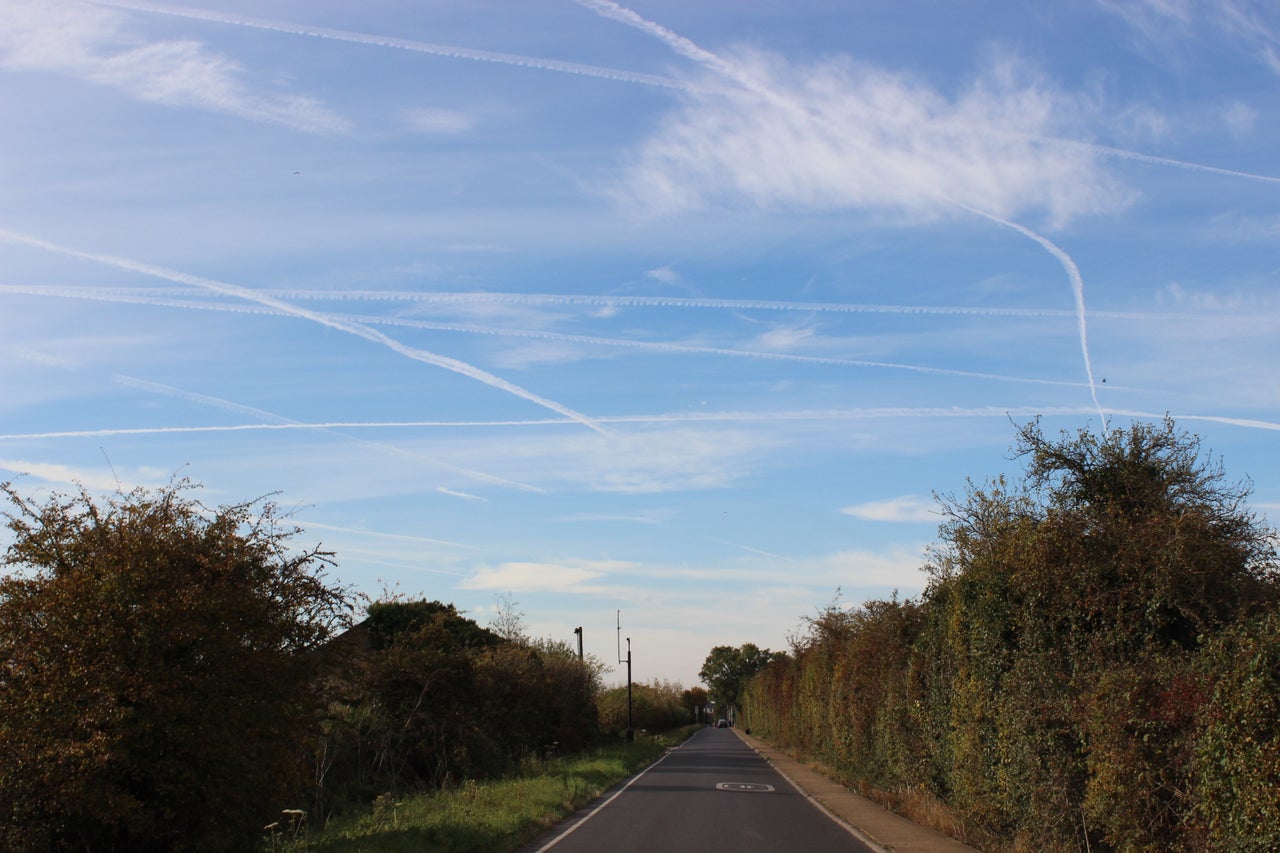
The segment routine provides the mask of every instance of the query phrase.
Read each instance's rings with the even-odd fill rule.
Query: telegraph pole
[[[634,743],[634,737],[633,715],[632,694],[632,666],[631,641],[629,637],[627,639],[627,688],[628,710],[628,725],[626,737],[627,743]]]
[[[627,667],[627,703],[628,723],[626,735],[626,743],[634,743],[633,707],[632,692],[632,667],[631,640],[627,637],[627,656],[625,660]],[[620,609],[617,614],[618,660],[619,665],[623,662],[621,655],[621,642]]]

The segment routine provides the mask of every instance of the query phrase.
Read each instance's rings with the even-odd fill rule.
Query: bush
[[[185,495],[192,486],[183,481],[153,491],[139,490],[100,503],[85,492],[36,504],[2,486],[14,510],[4,513],[14,538],[2,561],[10,573],[0,580],[0,803],[0,848],[8,850],[209,850],[250,849],[268,818],[301,795],[303,746],[318,719],[313,679],[318,659],[314,653],[348,611],[347,595],[322,577],[330,555],[318,550],[287,554],[291,530],[279,530],[274,505],[249,503],[209,510]]]
[[[516,769],[523,758],[544,753],[552,744],[565,751],[594,745],[598,734],[595,703],[599,668],[595,661],[582,661],[564,644],[501,637],[460,614],[453,606],[433,601],[383,601],[370,605],[368,619],[351,632],[347,645],[353,645],[345,667],[328,683],[332,700],[324,734],[316,748],[316,810],[323,814],[355,804],[364,804],[385,791],[399,796],[474,779],[497,777]]]

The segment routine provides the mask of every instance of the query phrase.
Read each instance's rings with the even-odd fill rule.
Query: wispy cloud
[[[812,570],[817,577],[827,580],[828,584],[838,585],[848,589],[867,588],[895,588],[908,595],[922,591],[927,581],[927,575],[924,570],[924,544],[916,548],[897,546],[885,551],[854,549],[841,551],[820,557],[812,562]]]
[[[888,499],[866,502],[841,508],[842,513],[864,520],[882,522],[936,522],[941,518],[934,501],[918,495],[906,495]]]
[[[622,561],[602,560],[575,560],[559,562],[505,562],[496,566],[478,568],[459,585],[466,589],[485,589],[516,592],[594,593],[599,591],[591,582],[613,573],[634,569],[636,564]]]
[[[1055,136],[1062,116],[1077,116],[1086,110],[1085,102],[1056,91],[1013,61],[1000,62],[954,100],[903,76],[837,61],[803,68],[759,51],[739,50],[731,58],[710,51],[610,0],[578,0],[580,4],[649,34],[738,87],[712,97],[692,92],[684,108],[642,147],[631,170],[629,190],[645,209],[664,211],[743,201],[759,206],[878,211],[926,221],[961,211],[977,214],[1032,239],[1062,263],[1073,289],[1086,377],[1104,431],[1107,420],[1098,399],[1088,347],[1082,279],[1074,260],[1060,247],[1037,232],[1012,220],[1019,215],[1040,214],[1060,226],[1076,216],[1121,210],[1133,197],[1096,165],[1093,151],[1039,145],[1036,138]]]
[[[1275,5],[1265,0],[1203,0],[1197,3],[1190,0],[1097,0],[1101,7],[1125,20],[1144,40],[1166,49],[1177,41],[1203,37],[1205,33],[1221,34],[1247,47],[1261,64],[1280,75],[1280,20]]]
[[[117,89],[137,100],[171,106],[192,107],[317,133],[338,133],[348,130],[348,122],[309,96],[262,92],[251,87],[248,72],[234,60],[213,52],[199,42],[187,40],[147,41],[129,30],[122,15],[109,10],[66,0],[1,0],[0,9],[6,24],[0,28],[0,68],[10,71],[59,73]]]
[[[434,108],[415,108],[403,110],[400,115],[405,124],[415,131],[423,134],[449,136],[463,134],[472,129],[476,120],[472,114],[458,110]]]
[[[579,523],[590,523],[611,522],[632,523],[650,525],[660,525],[668,523],[675,517],[676,513],[671,510],[648,510],[643,511],[624,513],[577,513],[555,518],[554,522]]]
[[[157,481],[146,482],[121,480],[114,471],[97,469],[77,468],[61,464],[24,460],[0,459],[0,471],[7,471],[17,475],[31,477],[53,486],[67,488],[82,485],[91,491],[112,492],[118,489],[127,491],[139,485],[156,485]]]
[[[1251,216],[1233,213],[1218,215],[1211,220],[1206,235],[1216,239],[1235,242],[1273,242],[1280,234],[1280,215]]]
[[[1079,116],[1088,106],[1012,63],[995,66],[954,100],[905,76],[837,59],[813,66],[796,66],[768,54],[740,49],[729,63],[753,85],[711,95],[693,93],[632,156],[621,197],[633,199],[649,210],[666,211],[743,201],[765,207],[876,211],[921,221],[955,214],[956,202],[1006,218],[1037,213],[1058,224],[1082,215],[1122,210],[1135,196],[1099,167],[1097,153],[1086,147],[1045,146],[1037,139],[1063,135],[1065,116]]]

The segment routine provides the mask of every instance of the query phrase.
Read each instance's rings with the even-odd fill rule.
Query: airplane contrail
[[[558,341],[594,346],[637,349],[657,352],[734,357],[851,367],[900,370],[927,374],[1019,383],[1074,387],[1082,383],[1063,380],[1042,379],[893,362],[854,359],[826,356],[812,356],[782,352],[690,345],[671,342],[637,340],[554,332],[543,330],[491,327],[396,318],[378,318],[328,314],[329,319],[355,324],[382,325],[479,335]],[[280,316],[281,312],[267,309],[161,300],[150,301],[133,298],[121,300],[131,304],[149,304],[186,310],[239,311]],[[76,298],[75,289],[57,288],[53,294],[65,298]],[[1072,312],[1058,311],[1055,315],[1072,316]],[[31,293],[32,289],[19,288],[20,292]],[[7,289],[0,285],[0,293]]]
[[[32,236],[0,228],[0,239],[7,240],[121,269],[196,287],[270,307],[282,313],[353,335],[386,347],[410,359],[446,369],[506,392],[568,417],[597,432],[604,433],[603,429],[588,416],[522,388],[482,369],[453,358],[408,346],[362,324],[337,320],[327,315],[298,307],[247,288],[123,258],[93,253],[57,244]]]
[[[115,375],[114,381],[125,386],[242,414],[250,415],[268,420],[277,425],[306,425],[272,412],[209,395],[193,392],[165,384],[124,375]],[[433,457],[407,450],[396,446],[344,434],[333,427],[311,426],[312,430],[338,437],[346,441],[398,456],[431,464],[474,480],[534,493],[545,494],[545,490],[538,487],[455,465]]]
[[[1091,407],[1069,406],[1038,407],[1034,406],[986,406],[982,407],[882,407],[777,411],[748,411],[690,412],[607,416],[599,418],[602,424],[710,423],[725,422],[791,422],[851,420],[878,420],[896,418],[964,418],[1070,416],[1094,412]],[[100,429],[0,434],[0,441],[53,440],[64,438],[86,438],[128,435],[151,435],[253,431],[331,429],[358,429],[509,428],[575,425],[573,420],[545,418],[495,421],[428,421],[279,423],[173,427],[108,428]],[[1210,415],[1147,412],[1135,410],[1116,409],[1111,413],[1115,416],[1159,420],[1168,415],[1179,421],[1195,420],[1269,431],[1280,431],[1280,423],[1262,420]]]
[[[1076,306],[1077,329],[1090,393],[1101,420],[1101,429],[1104,435],[1107,431],[1107,417],[1098,399],[1097,388],[1088,347],[1086,313],[1084,298],[1084,283],[1078,267],[1069,254],[1047,238],[1024,226],[979,209],[956,203],[961,207],[975,214],[1014,230],[1033,240],[1058,260],[1066,272],[1071,284]]]
[[[823,356],[811,356],[791,353],[689,345],[676,343],[610,338],[535,330],[485,327],[394,318],[371,321],[385,324],[442,331],[560,341],[590,345],[631,348],[661,352],[740,357],[767,360],[829,365],[902,370],[921,373],[979,379],[1073,387],[1082,384],[1077,382],[1020,377],[904,363],[875,361]]]
[[[808,116],[808,111],[794,101],[751,78],[725,59],[668,29],[611,0],[574,0],[579,4],[600,14],[652,35],[665,43],[675,51],[736,82],[789,112]],[[1066,271],[1075,296],[1077,323],[1088,383],[1093,401],[1102,420],[1101,429],[1106,432],[1106,417],[1097,397],[1097,391],[1088,350],[1086,317],[1083,295],[1083,280],[1075,263],[1066,252],[1043,236],[1025,227],[995,215],[949,199],[941,199],[1019,232],[1036,242],[1057,259]]]
[[[208,10],[131,0],[85,0],[99,6],[279,32],[288,34],[411,51],[443,57],[504,64],[540,70],[573,74],[627,83],[677,90],[694,91],[702,87],[673,78],[613,68],[524,55],[490,51],[350,31],[316,27],[248,16],[235,16]],[[1280,177],[1224,168],[1084,141],[1058,137],[1045,137],[1043,142],[1082,148],[1113,157],[1188,170],[1280,184]],[[717,56],[667,29],[613,3],[596,0],[575,0],[598,13],[654,34],[691,60],[717,62],[717,70],[726,71],[732,67]]]
[[[1280,177],[1229,169],[1164,157],[1103,145],[1062,138],[1052,138],[1045,141],[1093,150],[1107,156],[1187,170],[1273,183],[1280,183]]]
[[[131,0],[87,0],[98,6],[199,20],[235,26],[273,31],[287,34],[410,51],[449,58],[479,61],[578,75],[634,84],[678,90],[688,90],[696,88],[677,79],[625,70],[508,53],[479,50],[455,46],[341,30],[309,26],[255,17],[233,15],[201,9]]]
[[[593,294],[547,294],[483,291],[400,291],[277,289],[264,288],[257,292],[280,299],[328,301],[388,301],[443,305],[482,303],[531,305],[691,309],[852,314],[875,313],[886,314],[1029,318],[1075,317],[1073,310],[1049,308],[806,302],[751,299]],[[163,288],[92,288],[49,285],[24,285],[0,284],[0,293],[56,297],[194,309],[214,307],[212,303],[198,304],[187,301],[167,301],[161,297],[189,295],[189,291]],[[1131,320],[1184,318],[1198,315],[1163,312],[1091,311],[1090,317]],[[243,311],[266,314],[271,312],[245,307]]]

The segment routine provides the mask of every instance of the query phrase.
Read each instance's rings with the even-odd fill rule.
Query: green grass
[[[692,726],[661,736],[639,735],[634,744],[612,744],[586,754],[530,762],[518,777],[482,782],[469,782],[457,787],[395,801],[388,795],[378,798],[368,812],[342,817],[298,842],[264,845],[264,849],[334,853],[436,853],[508,853],[539,836],[560,820],[600,796],[604,791],[660,757],[667,747],[677,745],[700,727]]]

